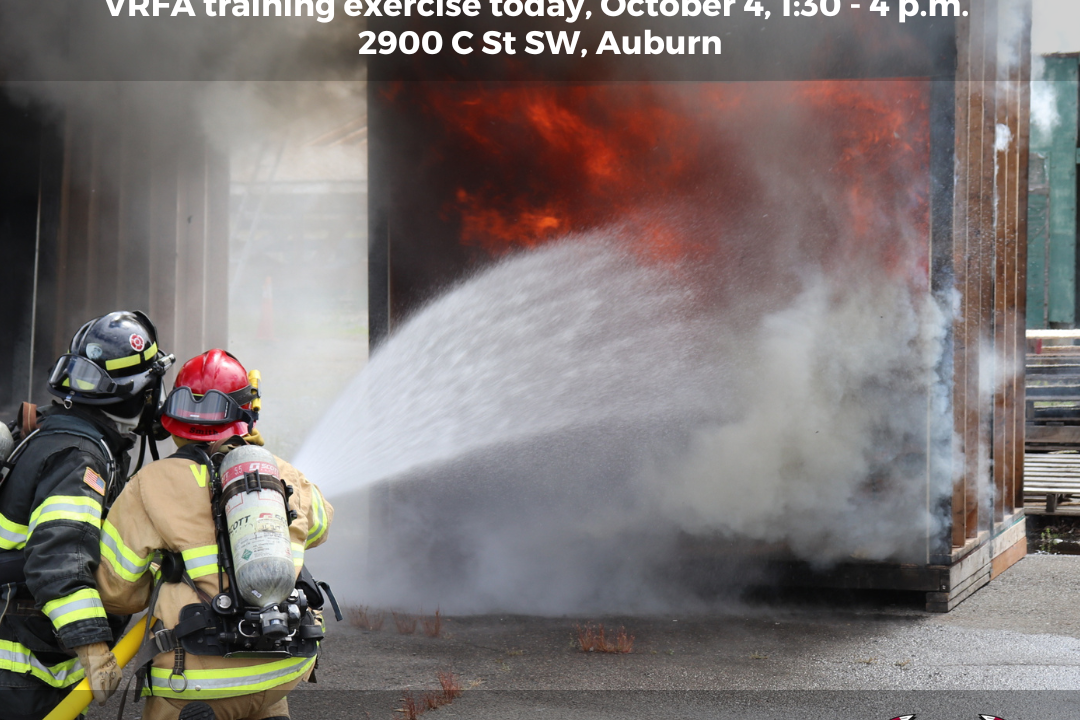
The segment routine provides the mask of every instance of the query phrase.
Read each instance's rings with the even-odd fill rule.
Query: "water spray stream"
[[[788,543],[794,552],[823,563],[854,556],[881,560],[921,551],[926,538],[926,395],[933,392],[947,319],[934,301],[898,281],[840,284],[819,273],[806,273],[803,288],[778,312],[764,302],[725,307],[708,301],[697,269],[642,262],[614,231],[575,237],[505,260],[463,282],[412,316],[379,350],[306,442],[296,461],[354,524],[334,536],[320,563],[347,595],[375,604],[440,607],[449,612],[505,610],[548,613],[590,609],[653,610],[687,602],[684,593],[670,584],[679,538],[739,536]]]

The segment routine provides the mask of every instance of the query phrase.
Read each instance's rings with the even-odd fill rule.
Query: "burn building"
[[[904,462],[936,503],[943,482],[941,524],[923,529],[920,557],[867,561],[852,557],[823,574],[810,563],[773,558],[786,580],[924,592],[929,610],[949,610],[1025,553],[1023,501],[1023,366],[1027,221],[1029,2],[972,2],[970,16],[911,19],[904,25],[859,15],[758,26],[745,17],[730,26],[742,43],[740,58],[774,57],[772,65],[719,57],[628,59],[616,67],[555,57],[548,72],[508,88],[502,58],[455,59],[425,68],[422,58],[380,57],[370,66],[369,324],[374,342],[443,289],[507,253],[622,218],[647,262],[684,258],[712,247],[702,239],[752,237],[750,245],[722,243],[722,260],[752,268],[740,290],[770,279],[775,238],[791,229],[774,222],[786,205],[782,194],[763,198],[737,161],[749,148],[770,150],[777,178],[793,178],[800,197],[823,183],[843,192],[841,204],[801,205],[806,250],[825,268],[875,268],[922,294],[956,299],[939,376],[946,379],[949,412],[928,421],[924,436],[948,436],[946,452],[913,441],[904,447]],[[0,409],[26,398],[47,402],[43,379],[80,321],[118,307],[142,307],[158,324],[163,344],[182,358],[228,342],[230,222],[251,229],[262,213],[237,189],[237,211],[230,217],[229,160],[201,134],[182,93],[154,98],[152,111],[121,87],[102,87],[105,113],[54,112],[14,91],[0,101],[4,193],[0,194],[5,349],[0,358]],[[410,493],[408,487],[384,491],[373,537],[394,538],[395,515]],[[670,218],[656,212],[624,213],[658,195],[710,211]],[[762,120],[791,121],[789,137],[808,140],[797,154],[760,132],[777,128]],[[724,552],[707,540],[690,537],[684,552],[706,566]],[[733,119],[717,134],[691,134],[712,118]],[[931,404],[931,383],[913,387]],[[446,77],[457,84],[402,82]],[[673,21],[672,36],[694,31]],[[776,111],[798,105],[798,117]]]
[[[725,263],[751,268],[733,294],[750,298],[754,283],[784,283],[785,266],[771,262],[788,229],[776,214],[798,215],[799,251],[839,274],[862,263],[910,284],[911,292],[955,301],[941,366],[949,411],[928,417],[922,441],[909,442],[902,453],[942,522],[923,526],[920,556],[871,561],[851,557],[823,572],[816,562],[792,562],[782,551],[770,560],[787,582],[924,592],[928,610],[947,612],[1026,553],[1023,495],[1025,306],[1029,121],[1030,3],[991,0],[970,5],[970,16],[909,19],[906,25],[868,20],[866,15],[805,21],[769,24],[731,19],[745,57],[773,57],[768,67],[702,58],[680,64],[569,65],[555,60],[542,82],[500,83],[508,70],[494,59],[428,68],[422,59],[376,58],[372,64],[369,91],[371,166],[369,286],[372,338],[375,343],[444,288],[513,251],[539,246],[558,237],[618,221],[647,263],[716,252]],[[373,537],[395,537],[409,558],[438,546],[441,526],[424,525],[423,538],[401,529],[407,506],[435,486],[385,487],[376,498]],[[790,205],[758,184],[739,159],[754,154],[770,158],[776,177],[789,179],[801,200]],[[688,537],[683,551],[705,566],[726,554],[725,545]],[[791,136],[805,140],[794,149],[761,130],[789,114]],[[675,219],[643,210],[657,196],[692,208]],[[831,202],[806,202],[810,189],[829,182],[839,189]],[[915,383],[910,390],[935,404],[933,387]],[[436,576],[436,569],[418,560],[416,575]],[[699,128],[726,124],[726,130],[702,134]],[[930,438],[947,437],[943,453]],[[439,76],[456,83],[416,82]]]

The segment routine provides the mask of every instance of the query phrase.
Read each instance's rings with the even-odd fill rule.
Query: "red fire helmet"
[[[257,418],[257,413],[252,408],[252,401],[259,395],[249,382],[248,372],[236,358],[226,351],[219,349],[212,349],[187,361],[179,371],[172,391],[164,404],[161,421],[164,428],[173,435],[191,440],[211,442],[237,435],[249,434]]]

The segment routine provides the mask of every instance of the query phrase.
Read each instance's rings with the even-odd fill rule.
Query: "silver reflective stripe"
[[[41,663],[26,647],[16,643],[0,641],[0,668],[8,669],[19,673],[32,672],[34,676],[55,687],[64,687],[81,679],[84,674],[83,668],[73,661],[50,668]]]
[[[88,597],[84,599],[75,600],[58,605],[50,607],[46,613],[55,625],[62,616],[82,610],[104,608],[101,600],[97,597]]]
[[[0,543],[3,547],[11,549],[18,549],[24,545],[28,537],[26,534],[10,530],[0,523]]]
[[[302,673],[316,659],[300,657],[272,663],[277,668],[267,672],[258,672],[260,665],[247,668],[189,671],[185,673],[188,682],[186,691],[177,692],[170,687],[169,680],[172,670],[168,668],[151,667],[150,684],[155,694],[165,694],[172,696],[194,697],[196,692],[249,694],[276,686]],[[221,673],[235,673],[227,676],[211,677],[207,675]],[[239,674],[250,669],[252,674]]]
[[[100,526],[101,514],[101,507],[97,503],[84,505],[58,502],[51,503],[47,500],[35,512],[35,516],[31,520],[29,527],[29,534],[32,534],[37,525],[41,522],[47,522],[51,520],[51,516],[57,513],[69,513],[80,516],[79,521],[87,522],[81,518],[88,516],[98,521]],[[42,515],[45,519],[41,520]]]
[[[184,558],[184,563],[189,573],[200,568],[217,564],[217,553],[215,553],[201,557],[189,558]]]
[[[108,532],[102,532],[100,538],[101,544],[110,550],[113,554],[115,562],[119,564],[122,568],[135,576],[139,576],[146,570],[149,565],[149,559],[145,562],[141,564],[137,564],[129,559],[120,548],[115,538]]]

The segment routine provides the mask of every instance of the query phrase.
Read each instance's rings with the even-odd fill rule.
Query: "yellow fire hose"
[[[88,679],[83,678],[58,706],[46,716],[45,720],[74,720],[86,709],[93,700],[93,696]],[[122,668],[135,657],[138,651],[142,641],[147,620],[145,614],[121,639],[112,650],[118,664]]]

